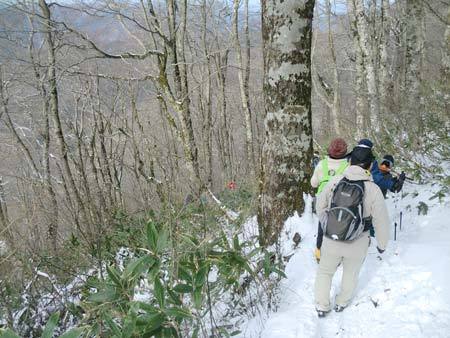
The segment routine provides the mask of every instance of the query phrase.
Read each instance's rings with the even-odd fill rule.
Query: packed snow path
[[[310,214],[301,218],[293,217],[285,225],[291,239],[295,231],[303,234],[303,241],[285,268],[287,277],[281,284],[279,309],[265,317],[254,318],[243,329],[241,337],[287,338],[322,337],[367,337],[450,337],[450,202],[447,196],[440,204],[437,198],[429,200],[433,193],[433,188],[427,187],[407,186],[405,191],[410,193],[404,198],[395,197],[387,200],[392,223],[399,222],[399,212],[403,211],[402,232],[397,227],[397,241],[393,242],[394,230],[393,225],[391,240],[387,250],[380,259],[373,239],[361,272],[359,283],[353,302],[341,313],[331,312],[327,317],[319,319],[316,314],[313,300],[315,276],[317,265],[313,257],[317,219]],[[332,301],[340,284],[343,269],[339,268],[334,278],[331,293]],[[429,206],[428,215],[418,215],[417,206],[421,200]],[[419,194],[414,197],[416,189]]]

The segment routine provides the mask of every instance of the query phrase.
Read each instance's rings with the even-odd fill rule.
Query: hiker
[[[324,237],[321,253],[321,257],[315,281],[315,297],[316,309],[319,317],[323,317],[331,310],[330,299],[331,281],[338,267],[342,262],[343,272],[340,291],[335,300],[335,311],[340,312],[350,303],[358,281],[359,272],[366,256],[370,241],[369,230],[372,223],[376,230],[377,249],[380,254],[384,252],[389,239],[389,217],[383,196],[379,187],[374,183],[370,174],[370,168],[374,159],[371,148],[358,146],[353,149],[350,159],[350,165],[342,175],[334,177],[318,196],[317,203],[317,211],[323,227]],[[357,215],[355,223],[354,218],[349,211]]]
[[[387,154],[381,159],[379,166],[376,160],[374,163],[371,172],[374,181],[380,188],[385,198],[388,190],[395,193],[400,192],[403,186],[404,181],[406,176],[403,171],[398,177],[392,177],[391,171],[394,166],[394,159],[392,155]]]
[[[332,177],[336,175],[341,175],[348,166],[347,143],[341,137],[333,139],[328,148],[328,156],[318,162],[314,170],[314,172],[310,182],[313,188],[318,188],[316,196],[321,193],[322,190]],[[318,262],[320,259],[320,250],[322,243],[323,235],[322,228],[319,221],[316,243],[316,248],[314,254]]]
[[[371,171],[374,183],[378,185],[382,191],[384,197],[386,196],[387,190],[394,192],[400,192],[403,186],[404,181],[406,177],[405,173],[403,172],[396,178],[392,177],[390,173],[394,165],[394,159],[392,155],[385,155],[381,161],[379,166],[377,161],[374,161]],[[363,139],[358,142],[357,147],[372,149],[373,147],[373,142],[368,139]]]

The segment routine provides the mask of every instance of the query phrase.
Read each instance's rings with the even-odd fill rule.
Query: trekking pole
[[[402,211],[400,211],[400,217],[399,221],[400,231],[402,230]]]
[[[396,241],[397,231],[397,222],[395,222],[394,225],[394,241]]]

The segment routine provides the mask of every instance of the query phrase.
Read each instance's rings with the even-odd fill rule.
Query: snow
[[[286,222],[282,240],[282,249],[285,256],[293,254],[286,266],[286,277],[281,284],[277,311],[255,317],[242,326],[240,337],[284,338],[323,337],[362,337],[366,338],[403,337],[450,337],[450,289],[448,285],[450,273],[450,200],[448,196],[441,200],[432,197],[440,187],[427,185],[423,186],[405,184],[402,194],[389,197],[386,201],[389,209],[392,224],[400,224],[399,214],[402,210],[402,231],[397,226],[397,241],[393,241],[394,226],[392,226],[391,241],[385,253],[379,257],[374,238],[360,274],[359,283],[352,303],[341,313],[332,312],[324,318],[318,318],[315,311],[313,291],[317,264],[313,256],[317,226],[317,217],[311,213],[311,200],[308,198],[307,211],[302,217],[295,215]],[[340,267],[334,277],[331,293],[332,299],[339,287],[342,274]],[[292,248],[292,238],[296,231],[302,235],[302,241],[297,249]],[[417,207],[421,201],[428,205],[428,213],[419,215]]]

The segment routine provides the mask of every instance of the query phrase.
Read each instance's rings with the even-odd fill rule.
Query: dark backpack
[[[324,235],[334,240],[343,241],[351,241],[359,238],[364,230],[363,211],[363,202],[365,190],[364,181],[351,181],[346,178],[342,178],[334,189],[329,208],[324,214],[324,218],[321,222]]]

